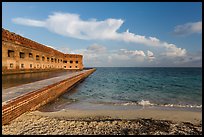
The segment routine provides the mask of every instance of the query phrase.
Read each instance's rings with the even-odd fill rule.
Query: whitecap
[[[138,104],[143,106],[154,105],[150,103],[150,101],[146,100],[148,101],[141,100],[143,101],[138,102]]]

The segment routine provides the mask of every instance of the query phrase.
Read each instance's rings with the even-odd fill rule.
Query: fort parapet
[[[78,54],[65,54],[61,52],[44,45],[31,40],[14,33],[10,32],[9,31],[2,28],[2,74],[22,73],[29,72],[36,72],[43,71],[58,70],[62,69],[73,70],[82,70],[83,68],[83,56]]]

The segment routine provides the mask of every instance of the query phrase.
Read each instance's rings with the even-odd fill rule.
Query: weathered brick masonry
[[[82,70],[83,68],[83,56],[78,54],[65,54],[49,47],[26,38],[11,32],[2,28],[2,74],[7,74],[18,73],[46,71],[63,69],[76,70]]]
[[[46,104],[47,103],[52,101],[74,86],[81,81],[87,77],[95,71],[95,69],[91,69],[86,71],[85,72],[72,77],[59,82],[48,86],[38,90],[25,94],[14,99],[3,103],[2,106],[2,123],[3,125],[8,123],[10,122],[22,114],[28,111],[35,110],[41,106]]]
[[[83,65],[83,56],[78,54],[65,54],[61,52],[49,47],[26,38],[14,33],[8,31],[2,28],[2,74],[8,74],[23,73],[32,72],[49,71],[66,69],[71,70],[83,70],[84,66]],[[2,124],[6,124],[8,123],[22,114],[28,111],[35,110],[41,106],[49,102],[54,100],[66,91],[74,86],[95,71],[95,69],[90,69],[79,73],[79,74],[66,79],[59,82],[25,94],[18,97],[10,100],[2,104]]]

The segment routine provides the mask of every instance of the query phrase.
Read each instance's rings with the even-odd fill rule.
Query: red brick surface
[[[2,123],[3,125],[8,123],[10,122],[22,114],[28,111],[35,110],[41,106],[46,104],[47,103],[52,101],[58,97],[84,79],[95,71],[95,69],[91,69],[91,70],[85,72],[81,74],[77,75],[65,80],[59,82],[48,86],[36,91],[30,92],[19,97],[9,101],[2,105]]]

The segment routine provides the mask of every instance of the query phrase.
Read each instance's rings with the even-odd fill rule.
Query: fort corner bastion
[[[24,113],[29,111],[33,111],[46,104],[53,101],[61,95],[67,92],[90,75],[97,69],[94,68],[84,69],[83,62],[83,56],[76,54],[65,54],[61,52],[21,36],[11,32],[2,28],[2,75],[6,75],[24,73],[28,73],[48,71],[61,70],[78,70],[71,73],[65,74],[61,76],[55,77],[48,79],[42,80],[5,89],[2,89],[2,99],[4,99],[4,102],[2,102],[2,125],[8,124],[18,117]]]
[[[8,74],[19,73],[47,71],[64,69],[71,70],[81,70],[84,68],[83,63],[83,56],[78,54],[66,54],[44,45],[36,42],[27,38],[26,38],[2,28],[2,74]]]

